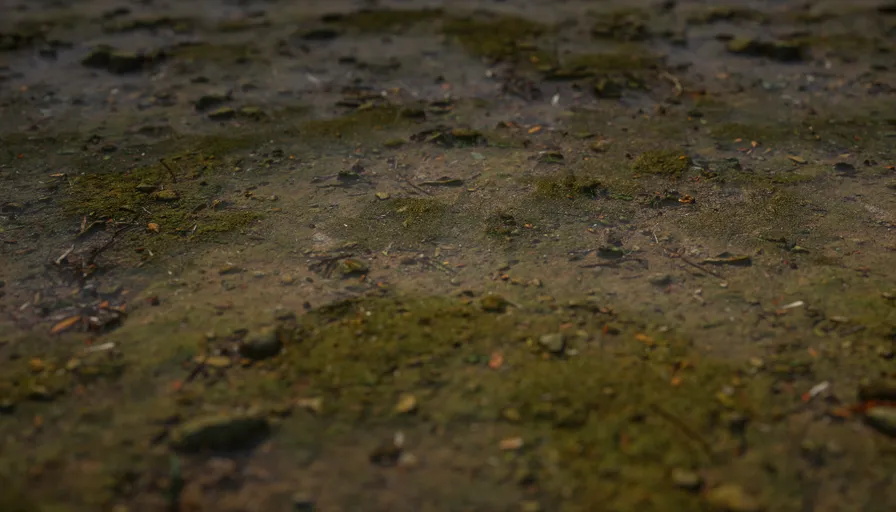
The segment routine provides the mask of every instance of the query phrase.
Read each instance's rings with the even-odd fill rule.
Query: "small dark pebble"
[[[200,97],[194,104],[197,111],[204,111],[221,105],[230,99],[229,94],[213,93],[215,94],[207,94]]]
[[[325,41],[337,38],[341,34],[338,30],[331,28],[318,28],[306,31],[298,35],[299,38],[306,41]]]
[[[846,176],[851,176],[856,175],[857,171],[854,165],[847,163],[843,162],[839,162],[833,165],[833,169],[835,173]]]
[[[315,508],[315,502],[306,492],[297,492],[292,496],[293,510],[296,512],[314,512]]]
[[[10,400],[6,399],[0,401],[0,414],[11,414],[15,412],[16,404]]]
[[[255,333],[249,334],[239,346],[240,355],[248,359],[255,360],[262,360],[274,357],[279,354],[282,348],[282,343],[277,329],[273,327],[265,327]]]
[[[396,445],[392,440],[379,446],[372,451],[369,457],[370,462],[376,465],[386,467],[391,467],[396,465],[401,455],[402,451],[401,447]]]
[[[86,67],[101,69],[117,74],[126,74],[140,71],[162,60],[164,56],[162,52],[143,53],[124,51],[118,50],[110,46],[102,45],[93,50],[80,62]]]

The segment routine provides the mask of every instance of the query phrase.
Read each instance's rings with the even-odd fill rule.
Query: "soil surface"
[[[587,1],[583,0],[323,1],[0,0],[0,508],[4,511],[735,511],[890,511],[896,507],[896,5],[891,0],[817,1]]]

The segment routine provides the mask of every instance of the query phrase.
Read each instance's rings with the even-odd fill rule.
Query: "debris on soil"
[[[18,3],[0,26],[0,174],[7,195],[0,202],[0,509],[24,492],[29,510],[420,510],[689,510],[894,509],[883,484],[894,460],[896,270],[892,264],[894,215],[893,2],[762,2],[533,0],[529,1],[402,2],[125,2],[56,0]]]

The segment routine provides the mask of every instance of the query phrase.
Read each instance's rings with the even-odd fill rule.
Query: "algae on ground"
[[[637,173],[641,173],[662,175],[672,177],[680,177],[688,168],[690,164],[690,159],[680,150],[668,149],[670,150],[653,150],[642,153],[636,158],[632,165],[632,170]]]
[[[596,198],[605,191],[605,187],[595,178],[579,176],[568,172],[561,176],[554,176],[538,178],[534,182],[535,189],[534,194],[536,198],[551,199],[565,198],[568,199],[585,198],[592,199]]]
[[[262,52],[251,44],[224,44],[199,43],[195,44],[184,44],[176,47],[167,52],[166,55],[175,59],[181,59],[185,61],[226,65],[240,64],[261,59]]]
[[[445,15],[441,9],[406,10],[402,9],[363,9],[347,14],[332,15],[325,17],[325,21],[331,24],[364,32],[390,32],[425,22],[441,19]]]
[[[457,41],[469,52],[475,55],[495,60],[513,59],[527,52],[531,52],[535,50],[531,43],[534,39],[551,31],[553,29],[548,25],[509,15],[494,15],[485,17],[456,18],[447,20],[443,23],[442,32],[447,36]]]
[[[303,137],[336,139],[363,136],[378,131],[399,126],[412,124],[414,121],[403,115],[404,110],[396,106],[388,105],[359,109],[343,116],[326,119],[310,119],[298,125],[299,132]]]

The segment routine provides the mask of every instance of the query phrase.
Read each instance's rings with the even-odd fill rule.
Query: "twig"
[[[119,235],[132,228],[133,228],[133,225],[127,225],[117,230],[116,230],[107,242],[98,248],[93,251],[90,256],[86,261],[87,265],[91,265],[95,263],[95,259],[103,252],[109,248],[116,240]]]
[[[172,180],[172,183],[177,183],[176,176],[176,175],[173,169],[166,163],[164,158],[160,158],[160,162],[162,166],[166,168],[169,172]]]
[[[665,72],[660,73],[660,77],[664,78],[672,82],[675,88],[675,97],[680,97],[683,92],[683,88],[678,78],[668,72],[664,71]]]
[[[432,196],[433,194],[427,190],[423,189],[415,184],[408,178],[402,174],[398,173],[396,174],[406,183],[414,189],[424,194]]]
[[[60,265],[65,259],[68,255],[69,255],[74,251],[75,247],[73,244],[72,246],[56,259],[54,262],[56,265]]]
[[[667,411],[657,404],[653,403],[651,407],[655,412],[671,423],[676,427],[684,434],[698,444],[706,454],[711,461],[715,458],[710,444],[701,436],[680,419]]]
[[[724,277],[696,263],[691,261],[683,256],[677,257],[683,261],[683,262],[696,268],[721,280],[724,280]]]

